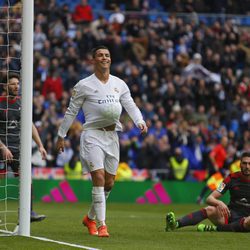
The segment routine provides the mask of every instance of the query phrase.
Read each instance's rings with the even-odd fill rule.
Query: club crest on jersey
[[[217,191],[222,192],[224,190],[225,186],[226,186],[224,182],[222,182],[217,189]]]
[[[94,166],[93,162],[89,162],[89,168],[92,169],[94,168]]]
[[[114,91],[117,93],[119,93],[119,90],[116,88],[114,88]]]
[[[73,98],[76,94],[77,92],[74,88],[72,92],[72,96]]]

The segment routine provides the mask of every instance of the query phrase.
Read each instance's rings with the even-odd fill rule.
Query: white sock
[[[94,203],[92,201],[91,206],[88,212],[88,218],[92,220],[95,220],[96,219],[96,215],[94,207]],[[107,200],[111,191],[104,191],[105,195],[105,199]]]
[[[90,207],[90,208],[88,212],[88,218],[92,220],[95,220],[96,218],[95,210],[94,209],[94,205],[93,200]]]
[[[106,191],[104,192],[105,194],[105,199],[107,200],[111,191]]]
[[[104,187],[95,187],[95,185],[92,189],[92,202],[95,214],[96,214],[96,219],[98,224],[101,225],[105,225],[106,213],[106,203],[104,191]]]

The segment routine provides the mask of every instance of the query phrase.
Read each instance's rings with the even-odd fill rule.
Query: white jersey
[[[69,106],[66,112],[62,123],[57,134],[61,137],[65,137],[80,108],[82,108],[85,118],[85,122],[83,126],[83,130],[89,130],[101,128],[114,124],[116,124],[115,131],[122,131],[122,126],[120,122],[120,117],[123,106],[135,124],[145,124],[141,113],[131,97],[130,91],[126,83],[119,78],[109,74],[109,80],[104,85],[93,73],[92,75],[79,81],[74,87]]]

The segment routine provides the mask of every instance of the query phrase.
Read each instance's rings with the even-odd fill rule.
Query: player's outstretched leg
[[[173,212],[169,212],[168,214],[167,212],[166,219],[166,226],[165,231],[175,230],[178,226],[178,222],[176,221],[175,214]]]
[[[208,232],[217,231],[217,227],[213,225],[211,225],[199,224],[197,227],[197,231],[202,232]]]
[[[85,215],[82,221],[82,224],[88,228],[88,231],[90,235],[98,235],[96,224],[97,223],[93,220],[89,219],[87,215]]]

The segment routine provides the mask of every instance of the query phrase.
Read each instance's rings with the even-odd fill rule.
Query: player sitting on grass
[[[166,231],[174,230],[186,226],[195,225],[208,218],[214,225],[198,224],[197,230],[201,232],[208,231],[248,232],[250,232],[250,152],[244,152],[241,156],[240,167],[241,171],[231,174],[225,178],[219,187],[208,196],[207,201],[208,206],[198,211],[189,214],[177,220],[176,220],[174,212],[167,213],[166,218]],[[224,202],[218,199],[229,190],[230,194],[230,201],[228,207]]]

